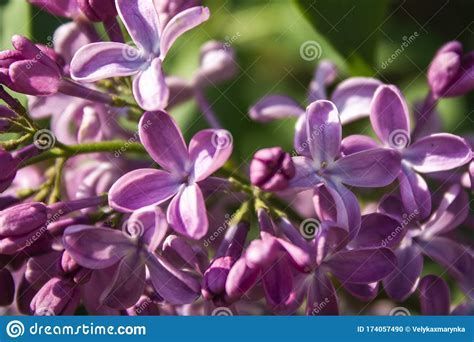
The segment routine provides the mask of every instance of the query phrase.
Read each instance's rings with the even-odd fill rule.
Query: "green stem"
[[[61,185],[62,173],[65,163],[67,159],[65,158],[60,158],[56,160],[55,173],[54,182],[52,190],[49,199],[49,204],[51,204],[55,203],[60,200],[61,189]]]

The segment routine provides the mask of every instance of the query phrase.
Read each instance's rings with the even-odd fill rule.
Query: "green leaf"
[[[11,48],[11,37],[16,34],[20,34],[28,37],[30,36],[31,28],[30,6],[25,0],[0,0],[0,50],[9,49]]]
[[[327,39],[334,48],[340,52],[343,58],[347,59],[353,73],[359,73],[367,74],[371,73],[371,65],[374,65],[376,53],[376,47],[380,32],[379,28],[385,19],[385,15],[389,0],[314,0],[310,1],[306,0],[294,0],[302,13],[317,31]]]

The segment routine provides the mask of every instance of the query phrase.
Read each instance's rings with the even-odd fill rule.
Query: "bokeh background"
[[[426,73],[431,58],[441,45],[450,40],[461,40],[467,52],[474,49],[474,0],[408,0],[404,1],[386,0],[273,0],[203,0],[211,11],[211,20],[187,33],[176,42],[165,61],[165,69],[168,74],[189,77],[198,65],[200,45],[211,39],[227,42],[236,51],[239,73],[234,79],[207,90],[206,94],[224,127],[232,132],[234,139],[236,167],[240,166],[244,171],[253,154],[259,148],[279,145],[291,152],[295,120],[288,119],[263,125],[249,120],[248,108],[264,95],[271,93],[288,94],[305,105],[308,86],[318,62],[322,59],[329,59],[336,63],[340,71],[337,83],[349,76],[371,76],[399,86],[411,104],[422,99],[427,94]],[[22,34],[40,43],[48,44],[55,29],[68,20],[40,11],[23,0],[0,0],[0,49],[10,48],[10,39],[13,34]],[[473,134],[474,118],[474,93],[460,98],[442,100],[438,108],[443,120],[445,131],[461,135]],[[190,101],[175,108],[170,112],[177,118],[188,137],[206,126],[194,102]],[[318,58],[306,60],[301,57],[300,48],[306,41],[316,41],[319,45]],[[344,127],[344,135],[362,132],[370,134],[368,118]],[[452,285],[453,305],[463,300],[463,295]],[[442,274],[442,270],[428,263],[424,273]],[[418,305],[416,297],[412,296],[408,302],[410,310],[417,311]],[[465,230],[465,237],[472,240],[472,231]]]

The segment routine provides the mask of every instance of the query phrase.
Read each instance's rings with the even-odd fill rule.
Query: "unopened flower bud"
[[[289,180],[295,176],[295,168],[291,156],[279,147],[273,147],[260,150],[256,152],[250,166],[250,176],[252,184],[261,188],[266,191],[280,191],[285,190],[288,186]]]
[[[85,16],[91,21],[97,22],[101,22],[113,17],[117,16],[117,13],[114,0],[76,0],[79,7]]]
[[[235,59],[235,52],[228,42],[224,43],[216,41],[210,41],[202,45],[200,59],[200,67],[195,77],[194,83],[198,86],[212,85],[232,78],[237,72],[237,65]]]

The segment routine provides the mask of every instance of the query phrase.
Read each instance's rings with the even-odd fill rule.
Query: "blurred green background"
[[[189,78],[198,65],[200,45],[211,39],[227,42],[236,50],[239,73],[234,79],[207,90],[206,94],[224,127],[233,133],[235,150],[234,157],[243,169],[258,148],[280,145],[291,152],[295,120],[284,120],[263,125],[249,120],[248,108],[263,96],[272,93],[286,94],[296,99],[305,107],[308,86],[319,59],[330,59],[336,63],[340,71],[337,83],[349,76],[371,76],[399,86],[411,104],[423,98],[427,92],[426,73],[430,61],[437,49],[445,42],[456,39],[462,42],[466,51],[474,50],[474,0],[408,0],[404,1],[374,0],[285,0],[204,0],[211,11],[211,20],[187,33],[176,42],[165,61],[166,73]],[[13,34],[23,34],[40,43],[47,43],[56,28],[68,19],[54,17],[31,6],[23,0],[0,0],[0,49],[10,48],[10,39]],[[446,133],[472,134],[474,119],[474,93],[460,98],[442,100],[439,107]],[[188,137],[205,126],[195,102],[191,101],[171,110]],[[321,47],[321,57],[308,62],[300,56],[300,46],[307,41],[316,41]],[[344,135],[362,132],[368,133],[368,119],[344,126]],[[437,266],[430,265],[425,272],[443,273]],[[412,35],[417,37],[406,47],[401,47]],[[458,303],[463,297],[458,291],[453,301]]]

